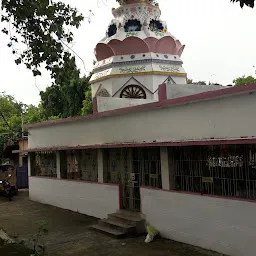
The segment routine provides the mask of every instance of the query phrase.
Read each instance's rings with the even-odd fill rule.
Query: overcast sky
[[[247,7],[241,10],[239,4],[231,4],[229,0],[158,0],[162,11],[162,19],[167,22],[169,31],[186,46],[182,56],[184,66],[189,78],[196,80],[202,80],[216,82],[226,85],[231,83],[234,78],[244,75],[254,75],[255,72],[252,66],[256,65],[256,34],[255,30],[256,18],[256,9],[252,9]],[[16,66],[10,49],[6,46],[7,42],[6,36],[0,34],[0,73],[1,77],[0,90],[15,96],[17,100],[22,101],[28,104],[38,104],[40,100],[39,94],[39,90],[44,90],[50,83],[49,75],[44,72],[42,77],[35,79],[29,70],[22,65]],[[117,6],[116,0],[99,0],[105,3],[97,4],[97,0],[63,0],[75,7],[87,17],[91,8],[94,14],[90,24],[85,20],[83,24],[75,34],[75,43],[73,48],[79,55],[84,60],[87,71],[91,71],[94,58],[94,48],[98,41],[103,38],[108,25],[112,18],[111,9]],[[82,62],[77,58],[77,63],[81,70],[82,75],[85,74]]]

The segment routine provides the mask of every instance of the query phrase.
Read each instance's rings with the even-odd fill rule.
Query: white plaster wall
[[[178,76],[172,76],[173,79],[177,85],[184,84],[186,84],[187,80],[187,78],[186,77]]]
[[[102,112],[106,111],[111,110],[128,107],[132,106],[141,105],[149,103],[156,101],[157,100],[149,99],[125,99],[115,98],[101,97],[97,97],[97,100],[98,112]]]
[[[158,229],[163,237],[177,241],[197,246],[222,253],[227,255],[238,256],[255,256],[256,252],[256,245],[255,241],[256,233],[256,226],[255,222],[256,210],[256,204],[254,203],[232,200],[177,193],[173,192],[141,188],[141,199],[142,213],[146,215],[146,221]]]
[[[153,90],[155,93],[155,97],[158,97],[158,91],[159,85],[163,84],[165,81],[169,76],[167,75],[154,75],[153,78],[154,87]]]
[[[234,139],[244,137],[250,138],[256,136],[256,119],[254,118],[256,105],[256,94],[247,94],[192,103],[178,106],[171,106],[163,108],[153,108],[146,110],[137,110],[132,112],[98,118],[86,119],[69,123],[56,123],[53,125],[29,129],[29,148],[40,148],[54,146],[69,146],[124,143],[138,143],[163,142],[192,140],[221,139]]]
[[[72,181],[53,179],[41,178],[33,177],[29,177],[29,196],[31,200],[46,204],[52,205],[61,208],[70,210],[76,212],[99,218],[106,218],[108,214],[115,212],[119,207],[119,187],[114,185],[99,184],[95,183],[91,183]]]
[[[209,91],[213,91],[217,90],[226,89],[227,87],[220,86],[214,85],[208,86],[210,85],[203,85],[185,84],[171,84],[167,83],[166,85],[167,97],[168,99],[182,97]]]
[[[169,76],[169,75],[155,75],[154,78],[154,90],[155,92],[158,88],[160,84],[167,83],[166,79],[167,80]],[[186,84],[186,77],[172,76],[171,76],[174,81],[175,81],[177,87],[178,86],[182,84]],[[168,91],[168,83],[167,85],[167,93]]]

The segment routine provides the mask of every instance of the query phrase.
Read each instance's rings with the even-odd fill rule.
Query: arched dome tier
[[[159,6],[155,1],[147,0],[119,0],[120,7],[112,10],[114,18],[107,27],[106,36],[96,45],[95,54],[98,61],[100,61],[114,56],[132,54],[145,53],[149,52],[163,54],[171,54],[181,56],[185,46],[180,43],[172,34],[168,32],[167,24],[160,19],[161,13]]]
[[[98,61],[100,61],[114,56],[123,55],[143,53],[153,52],[154,53],[165,54],[169,54],[181,56],[185,46],[181,44],[179,40],[176,40],[170,36],[165,36],[159,39],[152,37],[148,37],[144,39],[138,38],[140,37],[135,37],[131,36],[122,40],[114,39],[110,40],[107,44],[102,42],[98,43],[95,49],[95,54]]]

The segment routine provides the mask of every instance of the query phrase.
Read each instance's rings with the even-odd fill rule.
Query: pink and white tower
[[[110,23],[107,29],[105,37],[96,45],[95,54],[97,61],[93,70],[93,75],[90,82],[92,87],[92,97],[97,99],[98,105],[101,111],[142,104],[158,100],[158,89],[159,85],[166,82],[176,84],[186,84],[187,75],[182,65],[181,55],[185,46],[171,34],[168,31],[167,24],[160,19],[161,11],[158,4],[151,0],[119,0],[120,7],[112,10],[114,18]]]

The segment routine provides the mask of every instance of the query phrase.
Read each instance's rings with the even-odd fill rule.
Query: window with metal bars
[[[65,175],[61,174],[64,176],[68,179],[77,180],[82,180],[86,181],[97,182],[98,180],[97,159],[97,150],[91,150],[87,149],[89,150],[77,150],[67,151],[66,154],[66,163],[67,165],[65,169],[67,173]]]
[[[219,146],[205,146],[179,147],[175,148],[174,155],[175,184],[176,190],[185,191],[228,197],[234,197],[255,200],[256,198],[256,145],[221,145]]]
[[[56,152],[37,152],[33,154],[31,154],[31,175],[34,176],[54,177],[57,177],[56,158]]]

